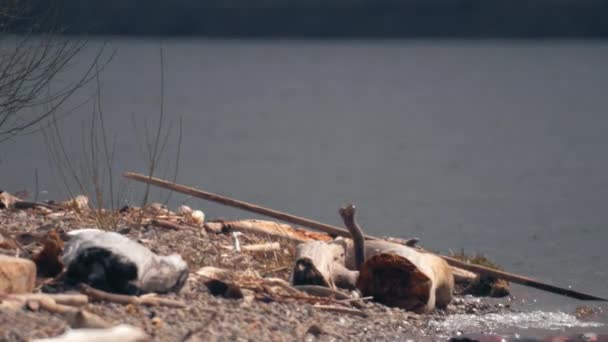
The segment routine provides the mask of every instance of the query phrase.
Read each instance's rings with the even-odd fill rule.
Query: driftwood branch
[[[76,329],[88,328],[103,329],[110,328],[112,325],[103,319],[99,316],[87,311],[83,310],[78,310],[76,313],[72,314],[68,317],[68,322],[71,328]]]
[[[368,314],[360,310],[347,308],[345,307],[334,306],[320,305],[314,305],[314,308],[318,310],[346,314],[355,315],[360,317],[367,318]]]
[[[277,242],[272,242],[270,243],[256,244],[244,245],[240,245],[240,248],[239,246],[240,251],[251,252],[267,252],[278,251],[281,249],[281,245]],[[222,246],[222,248],[230,250],[235,250],[235,246]]]
[[[476,281],[479,277],[476,273],[462,269],[457,267],[451,266],[452,274],[453,274],[455,283],[464,283],[468,284]]]
[[[237,200],[185,186],[164,180],[132,172],[127,172],[122,175],[130,179],[193,196],[199,198],[263,215],[294,224],[311,228],[337,236],[350,237],[350,233],[346,230],[340,228],[315,221],[266,208],[242,201]],[[444,256],[439,256],[447,261],[450,265],[480,274],[484,274],[523,285],[566,296],[582,300],[608,301],[608,299],[560,287],[526,277],[511,273],[496,270],[485,267],[465,263],[450,257]],[[376,240],[377,238],[365,235],[365,238],[369,240]]]
[[[39,304],[40,308],[52,313],[65,314],[74,314],[80,310],[71,306],[57,304],[53,299],[47,298],[41,298],[34,301]]]
[[[344,229],[319,222],[273,210],[249,203],[226,197],[216,194],[200,190],[142,174],[130,172],[126,172],[122,175],[127,178],[131,179],[188,195],[248,211],[266,216],[272,217],[276,219],[294,224],[308,227],[337,236],[350,237],[350,233]],[[373,237],[365,237],[367,238],[374,239]]]
[[[177,231],[190,229],[190,227],[178,224],[170,221],[159,219],[154,219],[150,221],[150,225],[158,227]]]
[[[80,284],[80,288],[82,292],[89,297],[101,301],[106,301],[121,304],[128,304],[152,306],[163,306],[175,308],[185,308],[186,304],[182,302],[169,299],[151,296],[134,296],[115,294],[96,289],[84,284]]]
[[[15,294],[7,295],[8,299],[13,299],[25,302],[30,300],[34,301],[50,299],[58,304],[63,305],[78,307],[86,305],[88,302],[88,297],[84,295],[80,294],[53,294],[31,293],[26,294]]]
[[[313,296],[322,297],[332,297],[337,300],[346,300],[359,299],[357,298],[352,298],[348,295],[340,291],[332,289],[327,287],[315,285],[297,285],[293,287],[298,290],[306,293]]]
[[[498,279],[503,279],[511,282],[549,292],[581,300],[608,301],[608,299],[561,287],[553,285],[530,278],[523,276],[486,267],[467,263],[448,256],[440,256],[444,259],[452,266],[476,273],[492,276]]]
[[[233,232],[252,233],[270,236],[277,238],[286,239],[299,242],[314,241],[328,241],[332,240],[332,237],[323,233],[313,232],[302,229],[296,229],[290,226],[273,221],[259,220],[252,219],[250,220],[228,221],[221,223],[221,226],[220,230],[224,232]],[[206,225],[218,229],[211,223],[207,223]]]
[[[59,206],[44,203],[36,202],[22,201],[18,201],[14,203],[14,208],[17,209],[34,209],[40,207],[49,209],[57,211],[58,210],[64,210],[64,208]]]
[[[352,238],[353,242],[355,259],[355,269],[359,270],[359,269],[365,260],[364,235],[356,220],[355,215],[355,206],[351,204],[340,209],[339,213]]]
[[[44,310],[52,313],[64,315],[70,327],[74,329],[85,328],[107,328],[111,325],[100,317],[81,308],[88,303],[88,297],[81,294],[51,294],[32,293],[28,294],[8,295],[2,297],[3,301],[9,302],[8,308],[19,309],[25,306],[31,310]]]

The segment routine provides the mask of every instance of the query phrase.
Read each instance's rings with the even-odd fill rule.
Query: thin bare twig
[[[370,315],[360,310],[347,308],[345,307],[332,306],[322,305],[314,305],[314,308],[322,311],[326,311],[338,313],[348,314],[366,318]]]
[[[175,308],[185,308],[186,304],[182,302],[174,300],[152,296],[132,296],[109,293],[101,290],[95,289],[85,284],[80,284],[80,289],[82,293],[93,299],[121,304],[128,304],[152,306],[163,306]]]

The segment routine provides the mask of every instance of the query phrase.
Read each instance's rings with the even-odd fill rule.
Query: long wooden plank
[[[484,274],[516,283],[522,285],[573,298],[581,300],[608,301],[607,299],[565,288],[553,285],[527,277],[482,266],[473,264],[466,263],[454,258],[442,255],[441,257],[447,261],[452,266],[460,268],[479,274]]]
[[[138,173],[130,172],[124,172],[124,177],[170,190],[182,193],[199,198],[263,215],[294,224],[311,228],[333,235],[346,237],[350,237],[350,233],[345,229],[274,210],[201,190],[177,184],[172,182]],[[471,264],[446,256],[438,255],[444,259],[452,266],[461,268],[475,273],[488,275],[522,285],[569,297],[581,300],[608,301],[608,299],[549,284],[544,282],[516,274],[500,271],[486,267]],[[372,236],[365,235],[365,239],[378,239]]]
[[[230,198],[216,194],[185,186],[157,178],[141,174],[130,172],[126,172],[122,175],[127,178],[146,183],[199,198],[248,211],[298,225],[309,227],[336,236],[350,237],[349,232],[345,229],[304,218],[259,206],[246,202]],[[375,239],[374,237],[366,236],[369,239]]]

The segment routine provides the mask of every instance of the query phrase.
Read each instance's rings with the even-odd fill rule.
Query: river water
[[[177,182],[336,225],[341,224],[336,210],[347,201],[357,204],[361,223],[368,234],[419,237],[425,247],[448,254],[450,250],[484,253],[511,271],[607,297],[608,198],[608,42],[592,41],[316,41],[164,40],[164,102],[160,94],[159,40],[108,39],[108,47],[116,55],[101,74],[101,101],[107,129],[116,145],[114,172],[145,170],[144,126],[155,127],[161,103],[174,130],[169,138],[162,168],[172,166],[177,143],[177,123],[183,118],[181,158]],[[38,169],[40,199],[63,197],[65,187],[56,172],[50,172],[48,150],[39,134],[4,143],[0,152],[0,186],[8,190],[34,189],[34,170]],[[513,303],[528,309],[570,313],[584,303],[515,286]],[[93,109],[90,103],[78,108],[61,122],[63,135],[75,166],[82,162],[82,143],[89,135],[83,124]],[[251,214],[192,199],[187,203],[205,210],[207,217],[248,218]],[[62,76],[64,81],[76,78],[101,42],[94,39],[75,66]],[[143,187],[120,181],[120,203],[134,203]],[[77,94],[74,105],[94,93],[90,86]],[[180,195],[172,195],[172,206],[186,199]],[[607,324],[605,314],[595,319]]]

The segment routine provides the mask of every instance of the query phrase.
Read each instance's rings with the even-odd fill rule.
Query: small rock
[[[206,222],[204,225],[206,230],[210,231],[210,232],[218,234],[221,233],[224,226],[223,223],[219,222]]]
[[[29,293],[34,289],[36,276],[36,265],[30,260],[1,255],[0,256],[0,274],[2,275],[0,278],[0,294],[21,293]]]
[[[244,297],[242,292],[240,288],[233,284],[229,284],[215,279],[205,282],[205,284],[211,294],[215,296],[222,296],[229,299],[241,299]]]
[[[156,329],[160,329],[163,327],[164,323],[164,322],[161,318],[157,317],[155,317],[151,319],[152,326]]]
[[[75,197],[66,201],[60,203],[61,206],[67,208],[77,210],[85,210],[89,208],[89,198],[83,195],[79,195]]]
[[[189,206],[184,205],[180,205],[177,210],[177,212],[179,215],[186,216],[190,215],[193,211]]]
[[[317,336],[318,336],[324,333],[324,332],[323,328],[319,325],[315,323],[308,328],[307,333],[310,334]]]
[[[191,218],[193,223],[200,225],[204,223],[205,218],[205,214],[202,211],[198,210],[194,210],[190,215]]]
[[[595,315],[599,312],[599,310],[591,307],[585,306],[580,306],[575,309],[575,317],[583,320],[592,318]]]
[[[157,215],[163,215],[168,213],[169,211],[166,206],[160,203],[156,202],[150,204],[146,207],[146,211],[152,214]]]
[[[21,201],[19,198],[7,192],[0,190],[0,209],[10,209],[14,207],[15,202],[17,202]]]
[[[39,301],[33,300],[28,300],[26,304],[27,308],[32,311],[38,311],[40,307]]]

